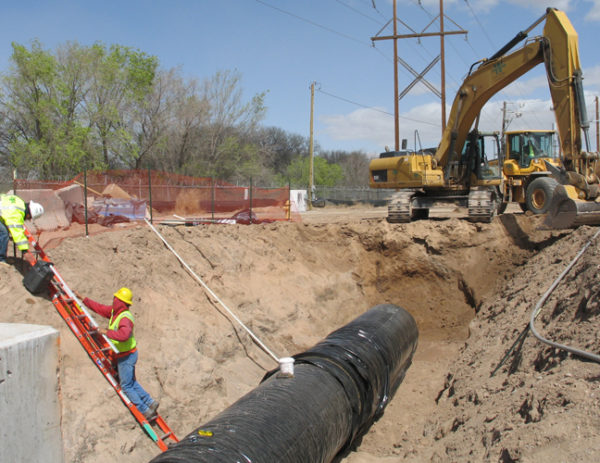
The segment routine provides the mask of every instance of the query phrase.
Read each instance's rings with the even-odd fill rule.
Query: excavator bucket
[[[600,202],[589,200],[583,200],[578,198],[574,188],[570,186],[558,185],[554,191],[552,198],[552,202],[545,220],[545,225],[552,228],[559,229],[572,228],[581,225],[595,225],[600,224]]]

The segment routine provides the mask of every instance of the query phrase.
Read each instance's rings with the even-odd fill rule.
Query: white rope
[[[204,288],[234,319],[250,336],[263,350],[277,362],[279,363],[279,358],[270,350],[260,340],[226,305],[204,282],[189,266],[150,222],[146,218],[145,221],[148,225],[174,255],[186,269]]]

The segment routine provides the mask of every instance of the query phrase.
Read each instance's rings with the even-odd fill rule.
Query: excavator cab
[[[501,166],[501,157],[500,140],[498,132],[492,132],[490,133],[481,133],[478,140],[480,157],[479,155],[476,174],[479,180],[497,180],[502,177]]]
[[[474,174],[477,179],[471,179],[471,185],[475,185],[481,183],[481,181],[500,180],[503,174],[500,169],[501,163],[500,157],[501,153],[500,146],[500,141],[498,132],[481,132],[474,130],[469,135],[464,145],[460,160],[460,164],[466,169]]]

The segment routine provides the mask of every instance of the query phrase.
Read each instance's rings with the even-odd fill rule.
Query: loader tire
[[[527,209],[531,211],[534,215],[547,213],[552,202],[554,191],[558,185],[558,183],[554,178],[548,177],[541,177],[532,181],[527,188],[526,193],[526,203]]]

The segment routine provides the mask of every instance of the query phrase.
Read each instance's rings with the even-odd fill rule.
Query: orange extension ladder
[[[52,273],[48,285],[50,297],[55,307],[95,364],[114,389],[125,405],[153,441],[154,441],[163,452],[179,441],[162,417],[158,413],[148,420],[131,401],[121,388],[117,379],[118,375],[115,358],[116,349],[112,342],[105,336],[99,333],[97,324],[83,304],[65,282],[56,269],[49,258],[29,230],[25,229],[25,233],[32,249],[34,250],[38,260],[46,261]]]

